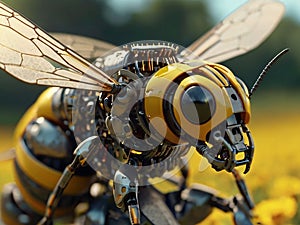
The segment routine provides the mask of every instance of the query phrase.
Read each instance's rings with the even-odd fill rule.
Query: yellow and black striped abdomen
[[[73,155],[73,150],[77,147],[71,130],[57,117],[57,113],[53,107],[53,102],[54,96],[58,94],[61,89],[57,88],[50,88],[45,91],[24,115],[17,127],[15,135],[16,157],[14,164],[14,170],[16,183],[26,203],[38,214],[43,215],[48,196],[51,193],[60,177],[64,168],[72,161]],[[59,207],[56,212],[57,217],[71,212],[82,197],[89,192],[89,188],[92,182],[94,174],[91,169],[84,168],[86,171],[80,172],[73,178],[65,191]]]

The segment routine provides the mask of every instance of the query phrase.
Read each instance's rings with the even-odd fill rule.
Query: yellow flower
[[[269,190],[269,194],[271,197],[286,196],[292,196],[299,195],[300,193],[300,179],[296,177],[290,176],[283,176],[278,178],[273,182],[273,184]]]
[[[197,224],[198,225],[232,225],[233,223],[232,216],[233,215],[229,213],[225,213],[220,210],[216,209],[218,210],[213,210],[213,212],[203,221]]]
[[[259,222],[264,225],[283,225],[289,220],[294,217],[297,211],[297,203],[295,199],[291,197],[280,197],[280,198],[264,200],[257,205],[254,211],[255,214]]]

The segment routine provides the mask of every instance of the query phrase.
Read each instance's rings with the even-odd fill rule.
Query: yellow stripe
[[[187,71],[193,68],[187,65],[183,64],[176,63],[178,64],[174,64],[161,68],[157,73],[153,75],[147,84],[145,92],[146,94],[144,103],[146,115],[149,120],[151,124],[160,135],[168,140],[173,143],[177,144],[181,141],[177,135],[169,128],[165,121],[163,109],[163,104],[164,96],[167,90],[174,80],[182,74]]]
[[[199,71],[203,70],[204,74],[200,72],[201,75],[205,75],[206,77],[214,82],[220,87],[228,86],[229,85],[227,81],[219,72],[209,65],[207,65],[204,67],[199,68]]]
[[[37,117],[41,117],[41,116],[46,118],[49,120],[54,121],[59,123],[57,116],[54,114],[52,106],[52,102],[53,95],[57,92],[59,88],[55,87],[51,87],[53,88],[49,88],[40,95],[36,103],[34,104],[38,106],[37,109]]]
[[[15,136],[16,155],[17,161],[20,167],[25,174],[38,184],[43,187],[51,191],[55,186],[61,175],[61,172],[55,170],[45,165],[37,160],[26,148],[26,147],[22,141],[22,137],[27,125],[33,120],[40,116],[44,116],[48,119],[55,120],[55,116],[52,110],[52,100],[53,95],[57,90],[57,88],[49,88],[43,92],[34,105],[32,105],[24,115],[16,127]],[[87,192],[92,178],[91,176],[74,176],[71,181],[68,187],[66,188],[65,193],[69,195],[79,195]]]
[[[48,190],[53,190],[62,173],[51,168],[40,162],[31,155],[26,148],[25,144],[21,140],[17,143],[16,150],[16,159],[18,164],[24,173],[29,177],[35,182],[41,186],[46,188]],[[92,176],[74,176],[65,190],[64,194],[73,195],[80,195],[86,193],[88,190],[93,178]]]

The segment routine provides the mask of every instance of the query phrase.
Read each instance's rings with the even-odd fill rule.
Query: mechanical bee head
[[[104,71],[113,73],[112,77],[121,84],[119,91],[113,94],[101,94],[99,103],[109,116],[103,115],[101,121],[105,120],[105,125],[98,125],[101,129],[97,134],[109,133],[125,151],[125,155],[135,155],[138,164],[145,165],[151,165],[155,162],[160,162],[169,157],[170,153],[161,146],[175,146],[186,145],[196,147],[198,151],[208,159],[216,170],[224,170],[230,171],[236,166],[247,165],[246,171],[249,170],[252,159],[254,147],[250,133],[246,127],[250,119],[250,106],[249,95],[246,85],[227,68],[221,65],[195,60],[191,60],[181,55],[182,49],[176,45],[167,42],[163,44],[158,42],[144,43],[137,42],[126,45],[121,49],[117,49],[115,53],[109,53],[108,57],[102,59]],[[107,140],[107,135],[103,139]]]
[[[144,103],[146,115],[151,124],[158,133],[163,136],[169,141],[173,143],[178,143],[187,141],[191,143],[195,146],[212,146],[209,151],[209,158],[217,170],[225,169],[230,171],[236,166],[247,164],[247,170],[251,163],[253,152],[253,144],[251,136],[245,125],[250,121],[250,104],[248,90],[244,83],[233,75],[231,71],[225,67],[218,64],[203,63],[197,62],[188,62],[169,65],[159,70],[148,82],[145,89],[145,101]],[[236,158],[237,153],[243,153],[244,157],[238,161]],[[247,140],[245,144],[245,135]]]

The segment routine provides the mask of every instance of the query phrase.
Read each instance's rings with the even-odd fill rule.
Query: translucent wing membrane
[[[194,53],[193,55],[199,57],[204,60],[215,62],[220,62],[245,53],[255,48],[265,40],[275,28],[279,22],[284,12],[284,6],[279,2],[272,0],[249,0],[246,4],[233,13],[207,33],[202,37],[195,41],[195,42],[187,48]]]
[[[0,68],[24,82],[42,85],[76,88],[103,91],[110,91],[115,81],[102,71],[90,63],[84,58],[56,40],[48,34],[8,7],[0,2]]]
[[[106,42],[87,37],[79,36],[79,35],[60,33],[51,33],[51,35],[62,43],[76,52],[82,56],[87,59],[91,59],[92,60],[103,55],[105,53],[111,50],[117,46],[115,46]]]

